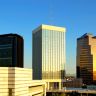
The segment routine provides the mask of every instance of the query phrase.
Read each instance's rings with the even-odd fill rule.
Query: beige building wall
[[[32,78],[32,70],[30,69],[21,68],[5,67],[0,67],[0,96],[40,96],[44,95],[45,96],[46,94],[46,85],[44,81],[36,80],[38,81],[33,81]]]

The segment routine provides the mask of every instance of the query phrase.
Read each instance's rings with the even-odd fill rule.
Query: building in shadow
[[[24,52],[24,46],[23,41],[24,43],[23,37],[17,34],[2,34],[4,35],[0,35],[0,67],[23,67],[23,59],[24,55],[23,50]]]

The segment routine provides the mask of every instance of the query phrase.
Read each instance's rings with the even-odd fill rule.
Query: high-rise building
[[[0,35],[0,67],[23,67],[23,39],[20,35],[14,34],[3,34],[5,35]]]
[[[47,25],[42,25],[40,26],[34,30],[33,31],[33,58],[32,62],[33,60],[32,68],[33,66],[33,79],[63,79],[65,74],[65,33],[66,29],[62,27],[59,27]]]
[[[91,84],[96,83],[96,36],[92,36],[92,34],[89,34],[87,33],[85,34],[79,38],[77,40],[77,78],[82,78],[83,79],[83,83],[87,84]]]

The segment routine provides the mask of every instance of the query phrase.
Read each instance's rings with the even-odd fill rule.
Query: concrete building
[[[61,82],[65,75],[65,35],[66,29],[62,27],[53,26],[49,25],[45,25],[43,24],[34,30],[33,31],[33,58],[32,62],[33,61],[32,65],[33,71],[33,79],[36,80],[41,80],[41,79],[46,81],[48,85],[48,89],[52,84],[54,88],[54,86],[61,88]]]
[[[88,84],[96,84],[96,36],[92,36],[92,34],[89,34],[87,33],[85,34],[79,38],[77,40],[77,78],[82,78],[83,79],[83,83]]]
[[[44,81],[38,80],[34,80],[33,82],[32,77],[32,70],[30,69],[21,68],[11,67],[0,67],[0,96],[46,96],[46,84]]]
[[[23,43],[23,37],[19,36],[21,35],[15,34],[3,34],[5,35],[0,35],[0,67],[23,67],[23,54],[24,56],[23,52],[23,48],[24,44]]]

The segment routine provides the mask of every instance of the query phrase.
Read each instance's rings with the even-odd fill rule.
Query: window
[[[12,88],[9,88],[9,96],[12,96]]]

